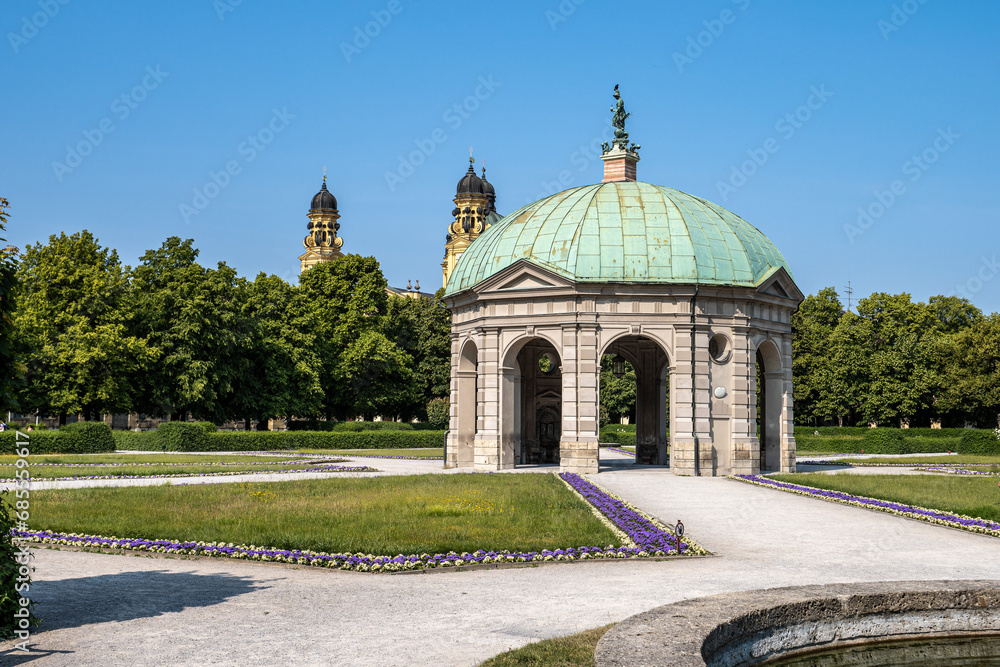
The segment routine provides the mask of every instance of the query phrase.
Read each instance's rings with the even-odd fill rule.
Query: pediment
[[[480,293],[501,291],[530,290],[567,287],[572,286],[572,282],[561,276],[537,265],[527,260],[519,260],[481,283],[474,288],[476,292]]]
[[[757,285],[757,292],[795,301],[796,303],[800,303],[804,298],[804,296],[792,279],[784,267],[779,267],[768,272]]]

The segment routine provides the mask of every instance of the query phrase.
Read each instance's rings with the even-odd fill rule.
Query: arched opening
[[[766,340],[759,345],[756,352],[756,369],[755,380],[757,435],[759,442],[759,468],[760,472],[780,470],[780,465],[782,388],[783,378],[779,353],[773,342]]]
[[[458,377],[457,416],[457,465],[462,466],[472,466],[474,461],[474,443],[477,430],[478,410],[478,348],[473,341],[469,340],[462,346],[457,372]]]
[[[601,384],[599,391],[602,403],[609,415],[612,409],[619,414],[629,412],[634,415],[636,452],[635,463],[640,464],[669,465],[669,360],[666,353],[657,342],[648,337],[632,335],[618,338],[609,343],[603,352],[601,366]],[[634,375],[634,407],[627,405],[628,394],[621,382],[631,370]],[[615,395],[608,397],[616,403],[605,402],[604,392],[609,389]]]
[[[560,464],[560,442],[562,431],[562,376],[561,361],[555,347],[548,341],[542,338],[532,338],[523,344],[513,356],[514,362],[504,369],[505,405],[511,405],[511,432],[503,434],[504,450],[508,449],[513,462],[523,464]]]

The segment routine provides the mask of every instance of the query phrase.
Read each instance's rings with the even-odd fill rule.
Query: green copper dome
[[[780,266],[792,274],[781,253],[764,234],[737,215],[713,203],[673,189],[641,182],[622,181],[573,188],[527,205],[491,226],[462,254],[447,284],[447,295],[466,290],[522,259],[578,282],[704,284],[754,287]]]

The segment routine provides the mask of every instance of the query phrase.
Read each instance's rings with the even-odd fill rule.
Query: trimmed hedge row
[[[357,421],[353,422],[339,422],[332,430],[335,432],[357,432],[368,431],[403,430],[410,431],[414,430],[413,425],[407,423],[388,421],[375,422],[373,421]]]
[[[157,431],[135,434],[118,440],[119,449],[146,451],[161,450],[164,444],[167,451],[260,451],[306,449],[383,449],[406,448],[435,448],[443,445],[445,431],[383,430],[347,432],[329,431],[254,431],[236,432],[222,431],[199,434],[192,430],[185,429],[184,437],[156,438]]]
[[[845,437],[839,438],[807,435],[795,436],[797,451],[841,453],[889,454],[910,453],[944,453],[948,451],[960,451],[957,439],[929,438],[903,438],[901,445],[877,442],[860,437]],[[868,429],[873,431],[878,429]]]
[[[1000,455],[1000,438],[998,438],[996,432],[989,430],[977,430],[967,429],[963,435],[958,447],[958,453],[963,454],[986,455]]]
[[[28,437],[27,444],[30,454],[53,454],[60,453],[83,454],[114,452],[115,442],[111,428],[102,422],[79,422],[66,425],[57,430],[34,431],[26,434]],[[17,448],[16,430],[0,431],[0,454],[14,454]]]
[[[617,444],[623,446],[635,446],[636,443],[635,424],[625,425],[618,424],[616,425],[607,425],[601,428],[599,434],[599,441],[602,443],[608,443]]]
[[[796,439],[801,434],[807,436],[815,436],[816,431],[821,436],[831,436],[835,437],[852,436],[860,437],[871,431],[901,432],[905,438],[923,437],[930,438],[960,438],[967,429],[961,428],[945,428],[941,429],[919,428],[900,429],[893,427],[879,427],[874,429],[863,426],[849,427],[815,427],[797,424],[794,428]]]
[[[319,420],[293,420],[287,423],[288,431],[350,431],[395,430],[417,430],[438,431],[442,429],[435,425],[427,422],[409,423],[386,421],[378,422],[366,421],[342,422]]]

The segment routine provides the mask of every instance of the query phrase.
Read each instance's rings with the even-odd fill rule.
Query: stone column
[[[501,376],[499,364],[500,343],[498,328],[491,327],[483,329],[479,351],[477,413],[477,429],[474,445],[474,469],[484,471],[500,469],[500,390]]]
[[[596,324],[572,324],[562,328],[561,370],[562,382],[562,425],[560,437],[560,470],[581,474],[598,472],[598,431],[599,427],[598,386],[598,340]]]
[[[452,330],[451,337],[451,356],[449,426],[445,447],[444,466],[448,468],[458,467],[459,425],[459,404],[460,400],[459,393],[460,389],[458,372],[460,349],[460,335]]]
[[[794,435],[793,382],[792,335],[788,334],[781,339],[781,344],[783,379],[781,425],[779,465],[781,472],[796,472],[796,447]]]
[[[732,474],[755,474],[759,472],[759,442],[756,436],[756,408],[755,385],[756,361],[748,326],[734,327],[733,356],[733,391],[732,446],[731,469]]]

